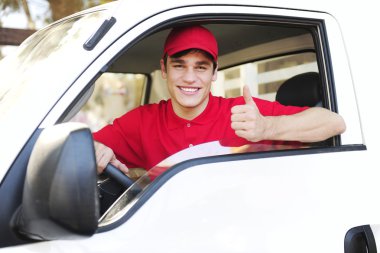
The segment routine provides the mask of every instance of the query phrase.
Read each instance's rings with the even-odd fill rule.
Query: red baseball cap
[[[217,42],[213,34],[207,29],[201,26],[188,26],[186,27],[181,27],[173,28],[169,34],[165,42],[163,56],[167,55],[171,56],[176,53],[189,49],[200,49],[205,51],[211,54],[215,61],[217,61],[218,55],[218,47]]]

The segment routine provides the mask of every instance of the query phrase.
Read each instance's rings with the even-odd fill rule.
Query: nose
[[[189,84],[193,83],[195,82],[197,77],[196,78],[196,74],[193,68],[187,68],[183,75],[183,81]]]

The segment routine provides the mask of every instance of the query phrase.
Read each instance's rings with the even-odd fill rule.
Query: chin
[[[198,107],[200,104],[201,103],[181,103],[181,106],[185,108],[190,108],[188,109]]]

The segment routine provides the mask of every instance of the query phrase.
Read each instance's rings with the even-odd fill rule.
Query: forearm
[[[341,116],[324,108],[312,108],[293,115],[266,117],[267,125],[266,135],[267,135],[266,139],[275,140],[284,140],[306,142],[316,142],[325,140],[333,136],[343,133],[345,130],[345,122]]]

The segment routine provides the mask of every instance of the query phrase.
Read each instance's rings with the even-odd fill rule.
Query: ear
[[[167,77],[166,67],[163,59],[160,60],[161,74],[163,79],[166,79]]]
[[[212,81],[216,81],[217,79],[218,65],[217,66],[214,71],[212,78]]]

